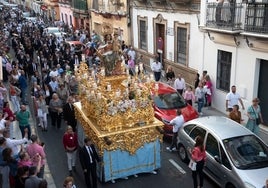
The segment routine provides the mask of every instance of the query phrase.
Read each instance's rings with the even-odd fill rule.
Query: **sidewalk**
[[[205,117],[206,116],[227,116],[227,114],[225,113],[223,113],[219,111],[212,107],[208,108],[209,107],[204,107],[203,109],[202,107],[202,111]],[[260,125],[260,129],[264,134],[268,135],[268,127],[263,125]],[[244,124],[247,122],[242,123]]]

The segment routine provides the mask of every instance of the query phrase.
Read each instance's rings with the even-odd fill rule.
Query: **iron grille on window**
[[[232,30],[241,30],[242,23],[241,14],[243,7],[241,3],[235,3],[235,1],[220,1],[217,3],[207,3],[206,22],[206,26],[208,27],[234,31]]]
[[[145,50],[147,50],[147,40],[146,25],[146,21],[142,20],[140,20],[140,26],[139,24],[140,29],[140,33],[139,37],[140,35],[139,42],[139,48]]]
[[[256,3],[252,4],[248,4],[246,12],[246,16],[245,31],[251,32],[264,33],[268,33],[268,4],[260,3]]]
[[[232,55],[232,53],[231,52],[221,51],[223,50],[218,50],[217,68],[217,81],[216,85],[217,89],[219,89],[223,90],[227,92],[229,92],[230,88],[231,67]]]
[[[187,49],[186,49],[187,47],[187,30],[186,28],[178,27],[177,28],[177,62],[181,64],[186,65],[186,56],[187,54],[186,55]]]

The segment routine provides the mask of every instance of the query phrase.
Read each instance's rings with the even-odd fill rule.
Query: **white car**
[[[44,32],[46,35],[55,33],[59,33],[60,31],[61,30],[57,27],[48,27],[44,29]]]
[[[222,188],[263,188],[268,177],[268,146],[258,137],[242,125],[226,117],[212,116],[203,117],[192,120],[185,123],[178,133],[178,149],[180,158],[184,161],[189,161],[190,155],[188,148],[193,148],[195,143],[194,139],[198,136],[204,137],[204,143],[207,155],[206,164],[204,168],[204,173],[210,177],[214,181]]]

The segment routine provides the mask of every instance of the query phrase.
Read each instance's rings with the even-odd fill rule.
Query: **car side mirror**
[[[215,158],[214,159],[219,163],[221,163],[221,161],[218,155],[217,155],[213,157]]]

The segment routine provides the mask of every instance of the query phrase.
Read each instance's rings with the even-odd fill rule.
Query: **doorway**
[[[259,78],[258,93],[258,97],[260,100],[260,104],[262,112],[262,115],[264,122],[265,125],[268,125],[268,108],[266,108],[266,104],[268,104],[268,86],[267,82],[268,68],[268,60],[262,60],[264,59],[260,60],[260,69]]]
[[[165,24],[156,23],[156,29],[155,42],[156,40],[155,47],[155,51],[157,55],[158,53],[159,60],[162,64],[163,68],[164,67],[163,62],[164,57],[165,59],[165,43],[166,45],[165,38]],[[161,42],[159,42],[159,41],[160,37],[162,41],[162,45],[161,46]],[[162,50],[162,54],[161,52],[160,50]]]

